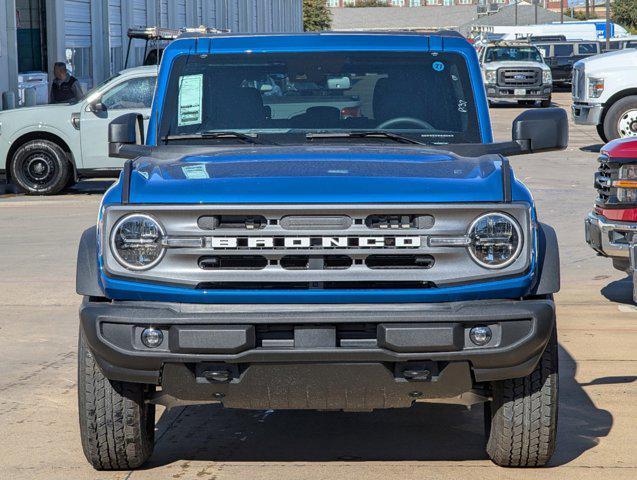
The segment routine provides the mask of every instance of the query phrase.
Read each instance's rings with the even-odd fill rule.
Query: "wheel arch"
[[[104,293],[100,285],[99,277],[100,273],[98,263],[97,227],[93,226],[84,231],[81,237],[78,249],[76,268],[76,292],[80,295],[91,297],[104,297]]]
[[[603,125],[607,114],[610,109],[615,103],[623,98],[631,96],[637,96],[637,88],[627,88],[629,89],[622,90],[616,93],[610,97],[603,107],[602,114],[600,118],[600,124]]]
[[[74,178],[77,180],[78,176],[78,171],[74,155],[68,143],[56,134],[44,131],[33,131],[24,134],[15,139],[8,150],[6,159],[5,160],[5,174],[8,182],[11,181],[10,163],[15,153],[20,147],[33,140],[46,140],[56,144],[66,153],[72,168]]]
[[[556,233],[552,226],[542,223],[538,223],[538,243],[538,278],[532,290],[532,295],[548,295],[556,293],[560,290],[560,265],[559,246]]]

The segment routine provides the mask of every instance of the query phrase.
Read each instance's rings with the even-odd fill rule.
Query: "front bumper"
[[[587,243],[596,251],[604,256],[615,258],[628,259],[633,236],[637,231],[637,223],[633,222],[610,221],[603,216],[591,211],[585,220],[585,238]]]
[[[110,379],[162,385],[162,395],[195,402],[217,400],[228,406],[243,408],[314,408],[359,409],[361,402],[371,408],[405,407],[418,398],[451,398],[470,392],[476,383],[525,376],[533,370],[549,339],[555,323],[554,303],[548,299],[456,302],[452,303],[374,305],[364,304],[320,305],[201,305],[148,302],[96,302],[85,299],[80,310],[81,327],[88,346],[105,375]],[[155,349],[146,348],[140,340],[141,332],[148,325],[163,330],[164,342]],[[469,329],[476,325],[488,325],[493,333],[491,340],[483,347],[474,346],[469,337]],[[428,371],[427,378],[411,381],[404,371]],[[223,382],[211,380],[211,372],[222,372]]]
[[[544,85],[533,87],[514,88],[512,87],[503,87],[495,85],[487,85],[487,99],[492,100],[547,100],[551,98],[552,89],[552,85]]]
[[[597,125],[601,124],[601,119],[603,111],[603,106],[599,104],[574,103],[572,106],[572,116],[575,124],[582,125]]]

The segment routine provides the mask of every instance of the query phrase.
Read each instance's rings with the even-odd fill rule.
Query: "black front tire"
[[[150,389],[142,384],[112,381],[104,376],[87,346],[82,332],[80,330],[78,353],[78,395],[80,430],[82,445],[85,456],[96,470],[113,470],[134,469],[144,464],[151,455],[154,445],[155,405],[144,402]]]
[[[637,135],[637,115],[634,113],[637,112],[637,95],[633,95],[622,98],[614,103],[608,110],[604,118],[603,129],[607,141],[613,140],[619,138],[631,137]],[[619,127],[620,120],[626,115],[630,115],[633,120],[632,125],[634,130],[627,129],[622,132]]]
[[[63,190],[72,176],[72,167],[64,150],[56,143],[46,140],[31,140],[18,148],[11,158],[9,169],[12,181],[23,192],[30,195],[53,195]]]
[[[527,377],[505,380],[492,383],[493,400],[485,405],[485,426],[487,437],[487,454],[496,465],[507,467],[542,467],[549,461],[555,450],[557,434],[558,406],[558,349],[557,336],[555,328],[551,339],[535,369]]]
[[[542,108],[546,108],[550,107],[552,102],[552,98],[551,97],[547,98],[549,99],[541,100],[540,105]]]

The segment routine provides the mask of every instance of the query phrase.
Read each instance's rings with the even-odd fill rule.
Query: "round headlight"
[[[119,220],[112,231],[110,244],[112,252],[117,261],[124,267],[131,270],[145,270],[151,268],[161,261],[165,250],[161,243],[165,233],[160,224],[150,216],[141,214],[132,214]]]
[[[518,224],[511,216],[501,213],[489,213],[476,218],[469,228],[469,235],[471,242],[469,246],[470,255],[479,265],[491,269],[503,268],[513,263],[520,253],[522,248],[522,234]]]

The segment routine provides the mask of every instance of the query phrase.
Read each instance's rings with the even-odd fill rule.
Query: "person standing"
[[[78,80],[67,72],[66,64],[62,62],[56,62],[54,65],[54,78],[51,86],[49,98],[49,103],[53,104],[58,103],[70,103],[79,101],[84,97],[84,93]]]

